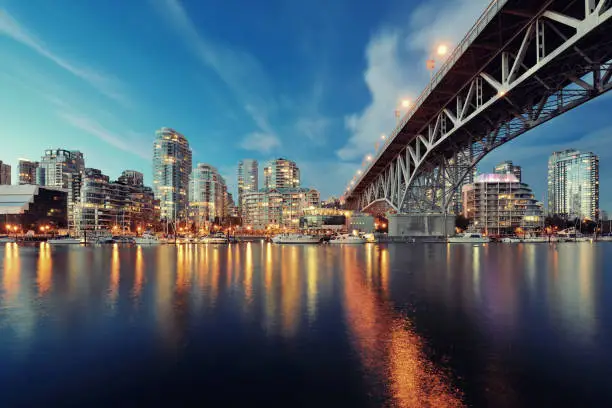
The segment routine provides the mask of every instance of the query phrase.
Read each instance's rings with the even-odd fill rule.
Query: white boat
[[[349,234],[339,234],[341,235],[332,236],[330,240],[329,239],[329,244],[364,244],[368,241],[363,237],[353,235]]]
[[[449,237],[448,240],[449,243],[486,243],[490,242],[490,238],[483,235],[479,233],[463,233],[465,234],[453,237]]]
[[[503,243],[518,243],[522,242],[522,240],[516,237],[505,237],[500,241]]]
[[[612,242],[612,236],[601,236],[597,238],[599,241],[608,242]],[[0,242],[2,242],[1,240]]]
[[[280,234],[272,237],[272,242],[276,244],[316,244],[320,242],[320,238],[312,235],[304,234]]]
[[[523,240],[524,243],[545,243],[549,242],[549,238],[544,236],[533,236],[529,237],[525,237]]]
[[[83,242],[81,238],[65,237],[60,237],[58,238],[49,239],[48,238],[47,243],[51,245],[77,245],[82,243]]]
[[[206,244],[225,244],[229,243],[229,240],[227,236],[223,233],[219,233],[211,235],[200,238],[198,242]]]
[[[162,243],[155,235],[145,233],[141,236],[134,237],[134,240],[137,245],[158,245]]]
[[[3,236],[4,237],[0,237],[0,243],[13,243],[17,241],[12,237],[4,236]]]

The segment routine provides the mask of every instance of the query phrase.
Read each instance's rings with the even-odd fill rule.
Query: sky
[[[13,166],[14,181],[18,158],[38,160],[46,148],[63,148],[83,151],[87,167],[98,168],[114,179],[126,168],[144,172],[146,184],[151,184],[152,148],[156,128],[172,127],[187,137],[193,150],[194,162],[214,164],[226,179],[231,192],[236,190],[236,170],[239,159],[254,158],[262,163],[278,156],[297,161],[304,186],[318,188],[324,197],[341,194],[367,154],[372,152],[381,134],[390,133],[395,124],[394,109],[403,98],[416,99],[430,77],[424,65],[438,43],[457,44],[487,5],[489,0],[391,0],[383,2],[338,0],[271,0],[252,2],[233,0],[107,0],[100,2],[65,0],[61,6],[46,0],[0,0],[0,160]],[[510,160],[523,167],[523,180],[531,185],[539,200],[545,199],[547,157],[554,151],[572,147],[600,155],[601,209],[612,212],[612,125],[609,114],[612,109],[612,99],[606,94],[522,136],[490,153],[479,165],[480,172],[488,172],[499,161]]]

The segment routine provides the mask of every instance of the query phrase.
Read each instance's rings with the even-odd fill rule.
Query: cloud
[[[295,130],[306,137],[316,145],[325,145],[327,137],[326,133],[331,123],[331,119],[318,115],[320,116],[308,117],[299,117],[295,124]]]
[[[271,85],[259,61],[252,55],[245,51],[212,41],[199,33],[195,25],[184,8],[178,0],[151,0],[158,11],[182,37],[189,48],[202,64],[213,71],[226,85],[240,102],[244,104],[247,112],[261,131],[265,133],[274,134],[269,124],[268,118],[271,112],[276,109],[276,104],[270,94]]]
[[[343,193],[342,187],[355,173],[355,165],[351,163],[336,161],[338,160],[321,161],[303,160],[296,160],[300,168],[300,174],[302,182],[302,186],[316,188],[321,194],[323,200],[333,195],[337,197]]]
[[[40,40],[30,33],[15,19],[5,10],[0,9],[0,34],[6,35],[30,48],[72,74],[88,82],[100,92],[108,97],[113,99],[125,105],[129,105],[129,99],[119,89],[120,85],[116,79],[91,69],[79,66],[54,53]]]
[[[352,160],[360,158],[367,153],[372,151],[381,134],[389,134],[395,126],[394,112],[399,101],[404,98],[416,99],[426,84],[428,77],[424,63],[436,43],[442,41],[450,45],[458,43],[485,8],[489,0],[455,0],[451,1],[429,1],[417,8],[411,15],[407,29],[399,28],[387,28],[380,31],[371,38],[365,51],[367,65],[363,76],[371,96],[370,103],[360,112],[350,114],[345,117],[345,126],[351,135],[346,145],[337,151],[338,157],[344,160]]]
[[[246,150],[255,151],[265,154],[269,153],[282,145],[279,138],[273,134],[266,133],[260,132],[252,132],[246,136],[240,143],[240,147]]]
[[[58,116],[77,129],[82,130],[119,149],[133,154],[147,160],[151,160],[151,153],[142,145],[139,146],[140,142],[138,139],[142,139],[135,132],[131,131],[126,132],[126,136],[123,137],[109,130],[93,119],[87,116],[65,112],[59,112]]]

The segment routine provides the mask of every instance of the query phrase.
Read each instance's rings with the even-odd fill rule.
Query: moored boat
[[[65,237],[61,237],[49,239],[47,241],[48,244],[53,245],[75,245],[80,244],[83,242],[81,238],[75,238],[67,236]]]
[[[364,244],[368,241],[363,237],[353,235],[349,234],[339,234],[341,235],[332,236],[329,241],[328,243],[331,244]]]
[[[465,233],[458,236],[448,238],[449,243],[490,243],[490,238],[479,233]]]
[[[7,236],[4,236],[0,237],[0,243],[13,243],[17,241],[12,237]]]
[[[155,235],[145,233],[141,236],[134,237],[134,242],[139,245],[158,245],[162,243]]]
[[[316,244],[320,242],[320,238],[312,235],[304,234],[293,234],[281,234],[277,235],[272,238],[272,242],[276,244]]]
[[[218,233],[211,235],[200,238],[198,242],[206,244],[225,244],[229,243],[229,240],[227,236],[223,233]]]
[[[519,243],[523,241],[520,238],[516,237],[503,237],[501,240],[502,243]]]

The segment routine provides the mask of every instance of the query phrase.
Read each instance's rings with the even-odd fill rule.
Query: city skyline
[[[229,190],[236,195],[235,169],[238,161],[248,156],[262,163],[273,157],[286,156],[299,163],[304,177],[302,184],[318,188],[324,197],[340,195],[367,153],[371,153],[381,133],[389,133],[395,124],[394,109],[401,97],[416,98],[428,80],[425,61],[434,42],[444,40],[451,45],[460,40],[489,1],[454,0],[352,7],[338,5],[325,17],[308,14],[309,21],[318,21],[327,29],[318,31],[288,22],[277,22],[259,11],[272,33],[264,32],[250,21],[243,26],[252,38],[242,38],[209,19],[198,2],[150,1],[146,7],[112,4],[92,9],[76,7],[65,14],[42,1],[8,2],[0,12],[0,48],[6,51],[6,62],[0,70],[0,84],[7,93],[0,103],[0,117],[5,125],[1,135],[10,139],[0,159],[11,166],[13,184],[18,178],[18,159],[24,157],[37,162],[43,150],[60,147],[85,153],[89,167],[99,168],[115,179],[126,166],[142,172],[151,185],[150,146],[155,129],[171,125],[187,137],[194,151],[193,162],[212,163],[227,181]],[[506,159],[522,165],[524,179],[531,185],[538,200],[545,201],[547,157],[553,152],[570,148],[593,152],[601,157],[601,209],[612,210],[612,190],[605,187],[612,171],[606,164],[612,157],[612,129],[603,113],[612,107],[610,96],[603,96],[490,153],[479,166],[484,169]],[[117,33],[108,31],[104,18],[119,11],[130,21],[151,20],[156,30],[146,30],[127,42],[120,40],[132,34],[129,24],[117,21]],[[93,37],[120,45],[96,53],[83,38]],[[310,50],[321,42],[325,45],[314,59]],[[345,30],[349,21],[357,21],[360,28]],[[160,47],[159,57],[149,51],[153,46]],[[221,6],[219,13],[224,16],[231,11]],[[273,53],[265,52],[272,39]],[[214,98],[215,102],[203,105],[201,101]]]

